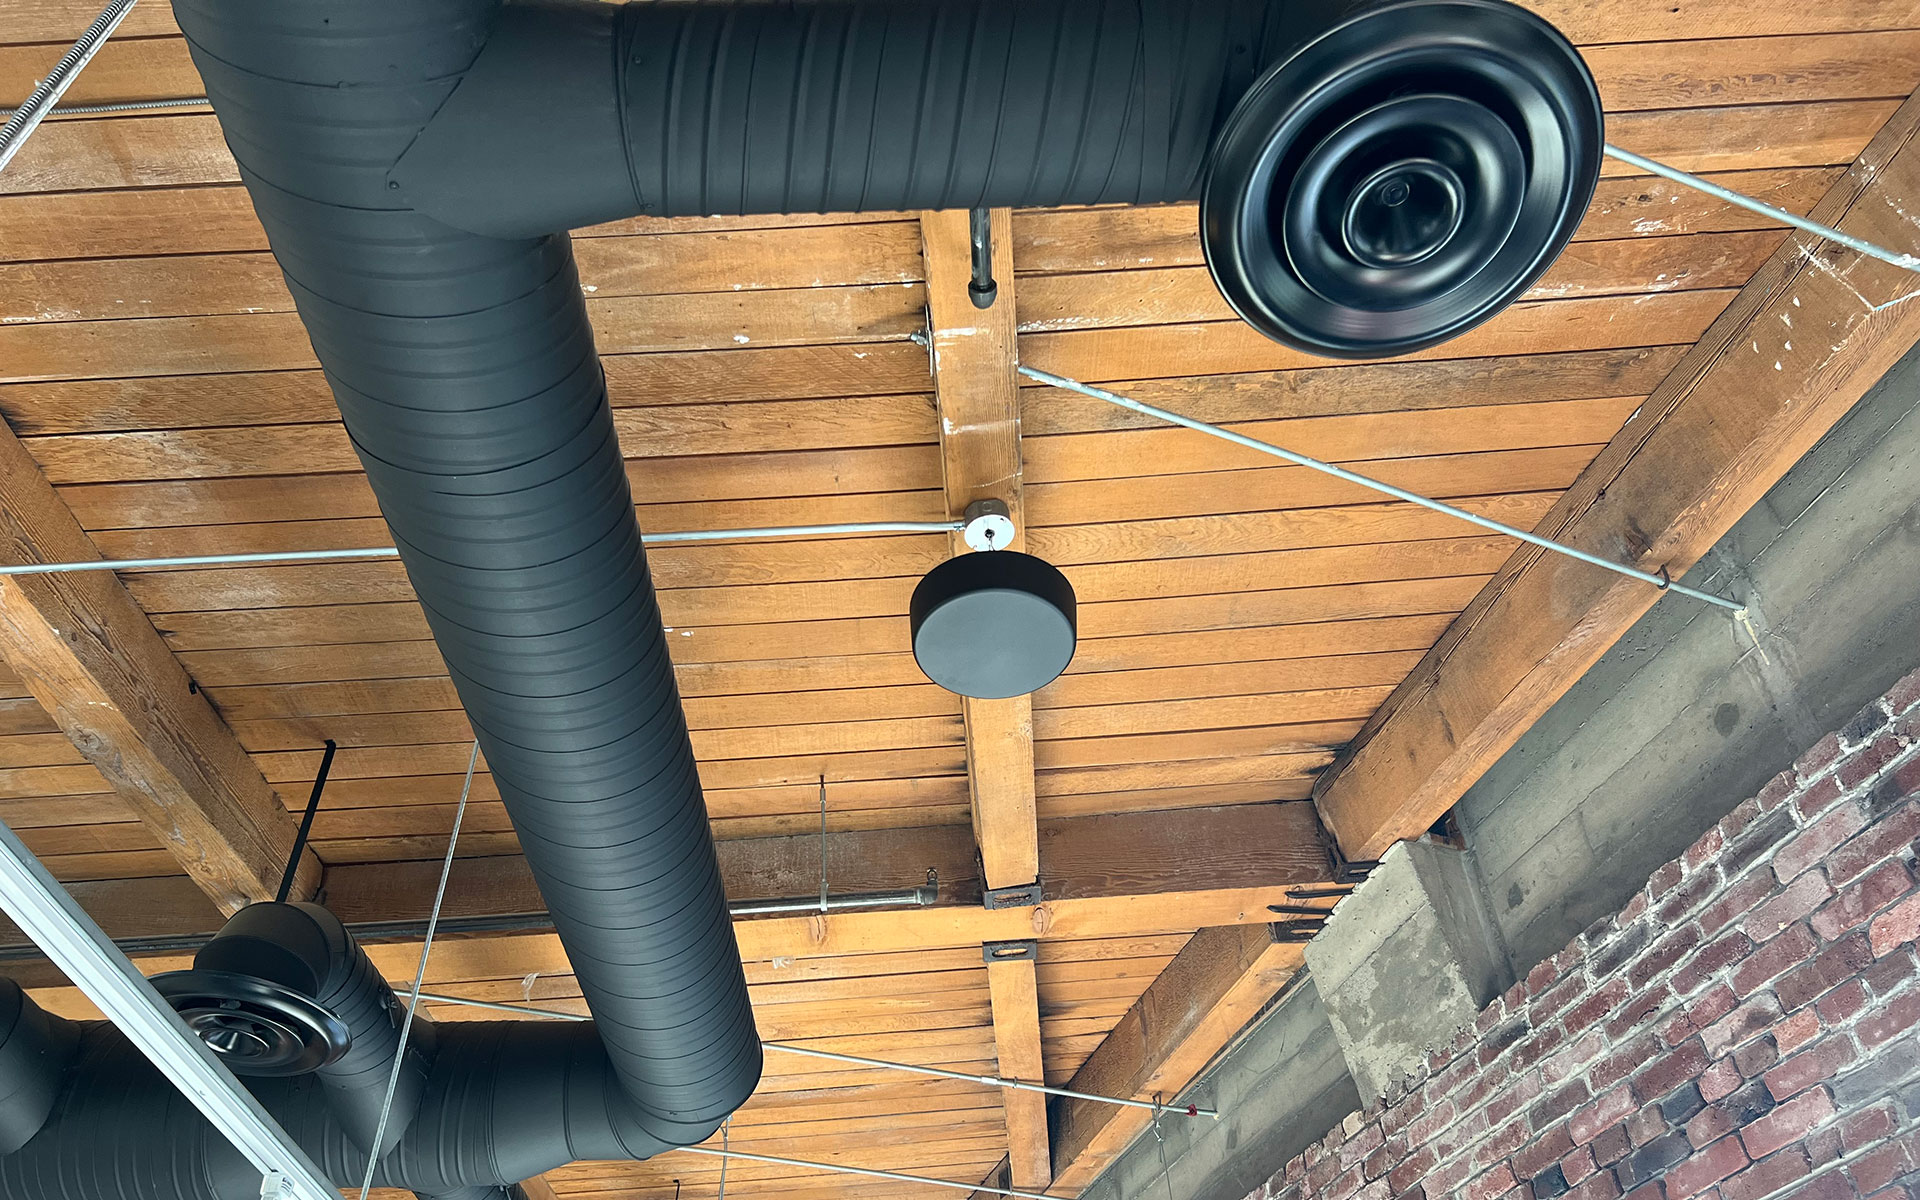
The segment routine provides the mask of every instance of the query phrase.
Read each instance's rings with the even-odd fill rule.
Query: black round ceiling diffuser
[[[1030,693],[1052,681],[1066,668],[1075,650],[1077,601],[1069,581],[1057,568],[1036,557],[1015,551],[997,550],[959,555],[932,569],[915,588],[910,605],[913,652],[920,667],[932,682],[961,695],[979,699],[1001,699]]]
[[[338,1060],[350,1047],[350,1034],[344,1023],[311,998],[268,979],[223,971],[185,970],[155,976],[151,982],[193,1031],[231,1071],[238,1075],[276,1077],[304,1074]]]
[[[1332,28],[1273,66],[1237,104],[1215,143],[1202,197],[1203,246],[1210,270],[1226,299],[1245,320],[1271,338],[1316,355],[1350,358],[1392,357],[1439,344],[1490,318],[1531,286],[1561,252],[1583,216],[1597,181],[1604,142],[1601,103],[1590,73],[1573,46],[1546,21],[1504,0],[1412,0],[1376,8]]]

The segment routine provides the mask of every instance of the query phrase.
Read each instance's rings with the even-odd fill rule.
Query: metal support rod
[[[829,886],[828,877],[828,820],[825,776],[821,775],[819,780],[820,822],[820,863],[819,912],[828,913]]]
[[[983,310],[991,308],[997,297],[997,283],[993,275],[993,252],[990,209],[976,208],[970,211],[969,220],[971,255],[971,276],[968,288],[970,300],[976,309]]]
[[[1170,1114],[1218,1119],[1219,1112],[1190,1105],[1163,1105],[1148,1101],[1098,1095],[1064,1088],[995,1076],[952,1071],[941,1068],[893,1062],[774,1042],[763,1042],[763,1048],[796,1055],[862,1066],[887,1069],[975,1083],[1006,1089],[1034,1092]]]
[[[23,104],[16,108],[0,129],[0,171],[4,169],[32,133],[132,8],[136,0],[113,0],[85,30],[73,46],[61,57],[47,76],[38,83]]]
[[[0,907],[59,966],[73,984],[99,1007],[152,1063],[263,1176],[277,1176],[279,1194],[292,1200],[339,1200],[339,1193],[313,1162],[189,1028],[145,978],[7,826],[0,821]]]
[[[295,840],[276,897],[276,902],[285,903],[290,897],[303,853],[308,843],[311,831],[337,749],[336,741],[330,738],[325,740],[323,756],[316,773],[306,808],[296,834]]]
[[[947,1180],[868,1168],[826,1163],[739,1151],[724,1150],[701,1146],[676,1147],[680,1152],[751,1161],[769,1164],[864,1176],[901,1182],[1020,1198],[1024,1200],[1060,1200],[1041,1193]]]
[[[1920,256],[1890,250],[1815,221],[1716,184],[1700,177],[1608,144],[1604,146],[1605,154],[1627,164],[1751,211],[1768,216],[1794,227],[1846,246],[1863,254],[1905,269],[1920,271]]]
[[[1746,613],[1745,607],[1736,601],[1674,583],[1665,573],[1655,574],[1615,562],[1500,522],[1245,435],[1058,375],[1022,365],[1017,372],[1035,381],[1097,399],[1174,424],[1182,426],[1464,521],[1574,559],[1731,611],[1737,619]]]
[[[1028,1091],[1124,1107],[1139,1108],[1160,1114],[1218,1119],[1218,1111],[1192,1105],[1166,1104],[1107,1096],[1041,1084],[850,1055],[771,1041],[762,1041],[763,1049],[871,1068],[893,1070],[979,1084],[1003,1089]],[[424,991],[419,993],[420,1000],[465,1006],[518,1015],[579,1022],[590,1021],[592,1017],[552,1009],[494,1002]]]
[[[150,111],[210,105],[210,101],[204,96],[150,100],[114,102],[83,105],[61,105],[48,110],[45,116],[88,115]],[[0,109],[9,116],[22,110],[15,108]]]
[[[110,559],[55,563],[31,563],[0,566],[0,576],[22,576],[79,572],[177,568],[201,566],[245,566],[297,562],[396,558],[399,552],[393,547],[361,548],[201,555],[130,559]],[[949,533],[964,528],[964,521],[951,520],[934,522],[869,522],[643,534],[642,541],[646,545],[772,538],[809,537],[885,533]]]

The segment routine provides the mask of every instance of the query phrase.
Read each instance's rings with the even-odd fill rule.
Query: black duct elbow
[[[45,1124],[65,1083],[64,1074],[73,1057],[77,1039],[76,1029],[69,1022],[50,1016],[29,999],[16,982],[0,976],[0,1157],[12,1154],[30,1142]]]
[[[399,1074],[392,1073],[406,1011],[366,954],[334,914],[313,904],[261,903],[240,910],[195,957],[193,970],[159,976],[153,981],[189,1024],[239,1076],[270,1077],[315,1073],[335,1119],[354,1145],[373,1149],[390,1074],[395,1088],[377,1153],[383,1157],[401,1140],[417,1113],[431,1065],[436,1031],[430,1021],[416,1021]]]

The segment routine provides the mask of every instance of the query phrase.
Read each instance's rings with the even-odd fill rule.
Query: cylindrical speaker
[[[1410,353],[1455,337],[1500,311],[1529,288],[1559,255],[1581,219],[1597,181],[1604,139],[1601,105],[1593,79],[1574,47],[1546,21],[1504,0],[1405,0],[1369,10],[1328,30],[1270,68],[1236,105],[1214,147],[1202,199],[1203,246],[1212,275],[1234,310],[1265,335],[1315,355],[1376,359]]]

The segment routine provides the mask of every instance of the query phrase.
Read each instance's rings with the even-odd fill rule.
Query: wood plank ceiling
[[[1027,549],[1062,566],[1079,592],[1082,643],[1068,674],[1024,705],[970,709],[920,676],[907,650],[905,602],[917,578],[951,552],[942,535],[662,547],[651,555],[716,832],[736,895],[806,894],[824,777],[835,890],[907,885],[939,865],[948,902],[931,912],[742,921],[741,936],[763,1037],[982,1072],[1040,1056],[1045,1074],[1147,1095],[1184,1084],[1298,964],[1259,924],[1289,885],[1328,877],[1327,852],[1308,802],[1316,781],[1513,553],[1511,543],[1334,481],[1060,392],[1009,386],[1004,336],[936,379],[910,333],[964,325],[950,214],[624,222],[580,232],[575,244],[644,528],[664,530],[943,517],[979,493],[1018,501]],[[48,121],[0,179],[0,414],[102,555],[114,557],[380,545],[388,538],[211,115],[189,111]],[[1523,302],[1459,341],[1392,364],[1327,364],[1267,342],[1232,319],[1205,273],[1191,206],[1018,212],[997,220],[1005,281],[997,311],[1022,360],[1238,428],[1525,527],[1544,518],[1784,240],[1766,220],[1610,164],[1575,244]],[[342,746],[312,841],[329,901],[355,921],[413,917],[446,842],[471,734],[399,566],[365,563],[125,572],[125,588],[289,811],[302,803],[324,738]],[[1534,3],[1582,45],[1607,101],[1610,140],[1807,212],[1920,84],[1920,1],[1602,0]],[[994,1090],[779,1056],[730,1135],[744,1149],[978,1182],[1006,1162],[1019,1184],[1077,1190],[1143,1125],[1075,1108],[1045,1124]],[[0,671],[0,813],[117,934],[205,932],[217,918],[175,854],[11,671]],[[441,991],[578,1008],[578,991],[550,934],[449,941],[428,976]],[[166,5],[148,0],[69,93],[68,104],[200,94]],[[534,912],[505,812],[483,772],[463,831],[452,905],[466,915]],[[0,0],[0,101],[21,97],[91,16],[91,0]],[[572,1166],[547,1178],[558,1196],[713,1196],[718,1162],[673,1155],[652,1163]],[[945,1194],[891,1183],[736,1162],[729,1190],[811,1198]],[[1047,906],[984,912],[976,838],[989,887],[1042,881]],[[982,942],[1037,939],[1032,966],[990,978]],[[952,434],[954,414],[997,411],[1018,418],[986,447]],[[46,1003],[73,1012],[85,1005],[41,970],[21,968]],[[1211,1002],[1169,1041],[1168,994]],[[416,946],[377,948],[389,978],[406,977]]]

